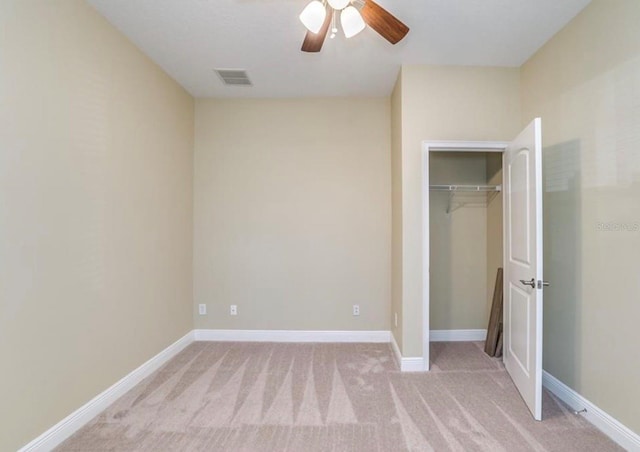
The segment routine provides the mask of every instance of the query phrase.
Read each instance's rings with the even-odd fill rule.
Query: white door
[[[505,218],[504,321],[503,325],[504,361],[506,368],[535,419],[542,420],[542,352],[543,286],[547,283],[543,283],[542,226],[542,176],[541,119],[536,118],[507,148],[504,154],[505,194],[504,204]]]

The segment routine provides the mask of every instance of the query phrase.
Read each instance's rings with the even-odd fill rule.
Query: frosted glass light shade
[[[313,0],[307,5],[299,16],[301,21],[308,30],[313,33],[318,33],[324,24],[327,12],[325,7],[319,0]]]
[[[362,31],[366,26],[366,25],[359,11],[353,6],[349,6],[341,12],[341,24],[346,38],[350,38],[356,35]]]
[[[350,0],[328,0],[329,5],[334,9],[339,10],[341,10],[348,6],[350,2]]]

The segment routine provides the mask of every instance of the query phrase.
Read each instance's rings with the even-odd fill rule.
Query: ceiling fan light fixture
[[[350,2],[350,0],[328,0],[329,5],[334,9],[337,10],[342,10],[348,6]]]
[[[354,6],[349,6],[342,10],[341,15],[341,22],[342,28],[346,38],[350,38],[354,36],[363,31],[366,25],[360,13]]]
[[[304,26],[312,33],[318,33],[321,29],[326,17],[327,12],[325,6],[319,0],[313,0],[303,10],[299,17]]]

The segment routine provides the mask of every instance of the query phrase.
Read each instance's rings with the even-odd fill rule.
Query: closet
[[[430,282],[429,286],[430,300],[430,330],[486,330],[490,311],[497,269],[503,266],[502,152],[444,152],[429,152],[429,188]]]

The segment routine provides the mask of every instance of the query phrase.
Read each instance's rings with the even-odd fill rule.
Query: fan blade
[[[325,21],[321,29],[317,34],[307,31],[301,50],[305,52],[315,53],[321,50],[324,42],[332,20],[333,15],[331,11],[327,11]]]
[[[366,24],[372,28],[378,33],[392,44],[396,44],[406,36],[409,31],[408,27],[387,11],[372,0],[366,0],[364,6],[360,12]]]

